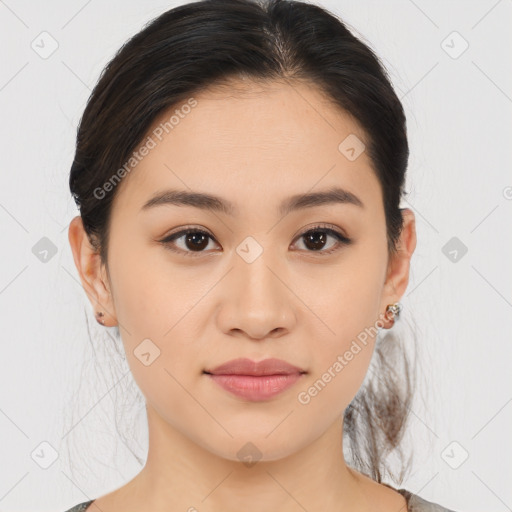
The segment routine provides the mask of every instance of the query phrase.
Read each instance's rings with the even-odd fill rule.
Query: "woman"
[[[397,374],[388,370],[404,356],[383,343],[378,333],[391,328],[400,311],[416,241],[413,211],[400,208],[409,151],[403,109],[377,57],[334,16],[318,6],[285,0],[213,0],[186,4],[163,13],[125,44],[106,68],[90,98],[79,127],[76,152],[70,175],[70,188],[81,214],[70,222],[69,240],[80,278],[100,324],[119,328],[130,369],[146,401],[150,449],[144,469],[123,487],[72,508],[67,512],[192,510],[207,511],[245,510],[386,512],[448,510],[406,490],[382,483],[388,453],[399,450],[412,394],[408,364]],[[377,379],[365,379],[374,360],[382,367]],[[347,463],[343,451],[350,449],[352,464]]]

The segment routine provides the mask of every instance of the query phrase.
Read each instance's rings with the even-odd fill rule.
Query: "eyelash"
[[[311,233],[319,232],[326,233],[337,239],[337,243],[330,249],[317,251],[307,250],[305,252],[322,255],[328,255],[339,250],[343,246],[349,245],[352,243],[352,239],[346,237],[336,230],[328,227],[325,225],[316,225],[301,234],[297,238],[297,240]],[[160,241],[164,246],[167,249],[180,254],[193,257],[202,256],[200,255],[206,251],[187,251],[180,249],[176,249],[172,247],[171,243],[185,235],[190,234],[197,233],[206,235],[215,241],[214,237],[206,231],[196,228],[188,228],[170,235]]]

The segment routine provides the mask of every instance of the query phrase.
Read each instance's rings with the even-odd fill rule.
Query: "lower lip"
[[[295,374],[281,375],[254,376],[244,375],[217,375],[207,374],[211,379],[224,389],[239,397],[253,401],[263,401],[271,398],[279,394],[292,386],[304,375],[296,372]]]

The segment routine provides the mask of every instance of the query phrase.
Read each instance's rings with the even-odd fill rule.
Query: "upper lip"
[[[239,358],[227,362],[210,370],[205,370],[205,373],[217,375],[248,375],[255,376],[278,375],[286,375],[300,373],[307,373],[299,367],[290,364],[283,360],[274,358],[262,360],[258,362],[245,358]]]

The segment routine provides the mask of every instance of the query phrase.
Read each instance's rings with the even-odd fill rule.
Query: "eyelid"
[[[329,223],[325,222],[317,222],[319,223],[314,223],[301,229],[301,230],[295,237],[295,239],[303,236],[309,232],[317,230],[319,231],[323,230],[327,232],[333,232],[338,235],[344,239],[348,242],[351,241],[350,239],[340,227],[334,224]]]

